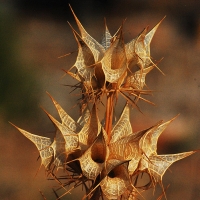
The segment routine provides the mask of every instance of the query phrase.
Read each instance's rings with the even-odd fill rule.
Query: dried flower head
[[[46,111],[45,112],[54,125],[56,130],[54,138],[44,137],[32,134],[14,125],[20,132],[34,143],[39,151],[42,162],[41,162],[50,176],[57,180],[61,188],[71,187],[63,196],[79,185],[83,185],[85,189],[85,196],[82,198],[93,199],[97,199],[105,197],[108,199],[135,199],[138,194],[140,195],[140,190],[146,190],[152,187],[159,183],[164,190],[162,183],[162,177],[171,164],[194,153],[194,151],[168,155],[157,155],[157,142],[160,135],[175,118],[166,122],[160,121],[155,125],[145,130],[133,132],[130,120],[130,110],[132,106],[137,106],[137,101],[142,100],[151,103],[141,96],[151,94],[151,91],[144,89],[146,76],[154,67],[161,71],[152,60],[150,54],[150,43],[156,31],[162,20],[150,31],[146,27],[136,38],[125,44],[123,37],[123,23],[112,37],[105,22],[105,31],[101,43],[98,42],[88,34],[76,16],[72,9],[71,9],[81,34],[77,33],[71,25],[74,36],[78,46],[78,55],[74,65],[66,73],[76,79],[78,83],[75,87],[80,88],[82,97],[80,102],[81,108],[81,116],[77,121],[73,120],[56,101],[49,95],[60,117],[60,121],[58,121]],[[113,117],[113,111],[119,94],[121,95],[127,102],[118,121],[114,124]],[[102,101],[103,96],[107,98],[104,122],[99,120],[97,106]],[[150,178],[149,183],[142,186],[138,186],[137,181],[138,176],[144,172],[148,173]],[[61,177],[57,176],[57,171],[60,167],[64,169],[64,176]],[[77,71],[72,71],[74,67]]]

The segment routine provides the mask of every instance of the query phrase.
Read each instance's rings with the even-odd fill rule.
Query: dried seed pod
[[[123,165],[120,165],[111,170],[107,176],[102,180],[100,184],[103,194],[109,199],[117,199],[127,190],[131,187],[131,185],[127,169],[127,165],[125,164],[121,164]]]
[[[149,73],[154,67],[155,66],[152,66],[145,68],[137,71],[131,75],[129,77],[128,75],[124,85],[125,89],[127,87],[135,88],[134,89],[142,90],[145,85],[145,78],[148,72]]]
[[[107,50],[104,55],[104,56],[101,61],[103,71],[105,75],[105,80],[111,83],[116,83],[122,76],[126,71],[127,69],[126,56],[125,52],[124,43],[122,35],[122,30],[120,29],[119,33],[116,38],[115,40]]]
[[[91,81],[92,77],[94,74],[94,68],[90,67],[92,64],[93,66],[95,62],[94,57],[90,49],[87,45],[73,29],[74,36],[77,42],[78,46],[78,55],[75,64],[73,65],[77,68],[78,72],[85,81]]]
[[[79,141],[80,143],[84,145],[88,145],[88,147],[92,144],[100,132],[101,130],[101,125],[98,118],[97,114],[96,105],[94,104],[90,114],[90,116],[86,123],[84,125],[80,132],[78,133]]]
[[[103,129],[102,130],[100,134],[99,134],[97,138],[94,142],[84,154],[78,159],[80,163],[83,174],[85,176],[89,179],[93,180],[97,179],[96,178],[101,172],[105,165],[105,163],[107,159],[109,151],[106,142],[107,139],[105,133]]]

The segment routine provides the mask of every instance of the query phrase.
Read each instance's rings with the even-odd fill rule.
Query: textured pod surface
[[[106,160],[108,156],[108,148],[104,136],[101,131],[101,133],[94,142],[91,146],[79,159],[82,171],[85,176],[89,179],[95,180],[100,173],[103,169],[105,165]]]
[[[129,177],[127,173],[126,166],[124,165],[120,165],[115,168],[104,178],[100,184],[102,190],[105,196],[109,199],[118,199],[130,186],[130,182]]]
[[[111,143],[115,142],[120,139],[129,135],[132,133],[132,127],[130,121],[130,108],[128,104],[127,104],[124,109],[120,117],[120,118],[116,124],[113,128],[111,134],[111,141],[110,141]]]

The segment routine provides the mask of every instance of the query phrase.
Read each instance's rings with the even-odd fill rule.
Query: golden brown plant
[[[32,134],[14,125],[20,132],[34,143],[39,151],[41,159],[41,163],[50,176],[58,182],[60,188],[66,189],[60,199],[74,188],[80,185],[84,186],[85,190],[85,195],[82,199],[137,199],[137,196],[143,191],[160,184],[165,195],[164,188],[162,184],[162,177],[171,164],[194,153],[194,151],[168,155],[157,155],[157,142],[160,135],[174,119],[174,118],[166,122],[160,121],[155,125],[145,130],[133,132],[130,120],[130,111],[131,107],[137,107],[139,99],[154,104],[143,97],[153,92],[145,88],[145,77],[154,67],[161,71],[152,60],[150,54],[150,43],[156,31],[162,20],[150,31],[146,27],[136,38],[125,44],[123,37],[123,23],[112,37],[105,22],[105,31],[101,43],[98,42],[88,34],[71,8],[80,32],[76,32],[70,24],[73,33],[78,45],[78,55],[74,65],[66,72],[79,82],[74,87],[81,90],[81,98],[80,102],[81,116],[77,121],[73,120],[53,98],[49,95],[60,116],[61,121],[58,121],[46,111],[45,112],[56,128],[54,139]],[[119,96],[122,96],[126,101],[123,111],[117,122],[114,121],[113,113]],[[104,120],[100,121],[98,113],[98,104],[103,102],[103,98],[106,98],[106,110]],[[137,179],[145,171],[150,177],[149,183],[142,186],[138,186]],[[64,176],[58,176],[56,171],[60,168],[64,169]]]

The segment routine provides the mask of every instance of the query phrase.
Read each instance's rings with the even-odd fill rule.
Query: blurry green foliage
[[[35,74],[31,68],[24,66],[23,62],[20,58],[20,53],[18,52],[20,47],[19,40],[16,28],[16,19],[12,16],[4,12],[0,14],[0,75],[0,115],[2,119],[6,120],[12,120],[13,116],[19,120],[25,117],[29,118],[34,114],[34,118],[36,115],[35,111],[38,110],[39,93],[40,93],[39,85],[37,82]]]

